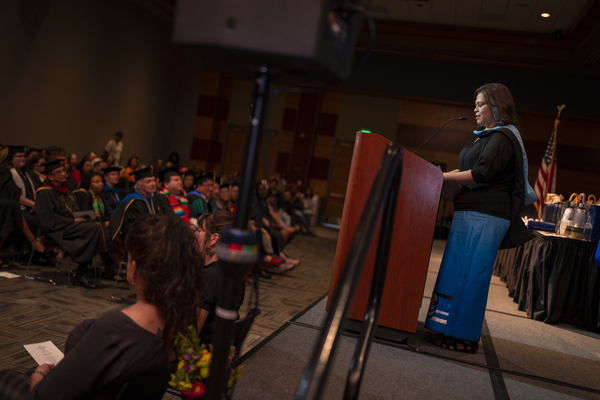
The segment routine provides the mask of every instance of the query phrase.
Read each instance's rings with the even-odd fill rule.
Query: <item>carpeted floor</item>
[[[25,278],[27,261],[22,261],[20,267],[4,269],[0,272],[9,272],[20,276],[14,279],[0,278],[0,369],[14,369],[22,372],[37,365],[22,345],[51,340],[62,351],[68,334],[77,324],[86,319],[96,318],[110,311],[122,309],[128,305],[111,300],[111,295],[122,298],[132,294],[126,283],[118,283],[113,293],[113,282],[103,279],[98,290],[89,290],[76,286],[67,288]],[[259,284],[259,307],[262,312],[253,325],[242,348],[242,354],[264,339],[328,291],[338,231],[325,228],[315,228],[317,237],[297,236],[285,249],[290,257],[301,260],[301,265],[285,275],[273,275],[271,279],[260,279]],[[61,260],[57,269],[34,263],[28,272],[30,276],[44,275],[62,283],[67,284],[66,270],[77,266],[67,260]],[[246,288],[245,302],[240,311],[243,316],[256,301],[254,285]]]
[[[495,276],[492,280],[480,350],[475,354],[456,353],[439,348],[430,343],[433,333],[422,326],[445,245],[444,241],[435,241],[433,248],[417,332],[402,343],[377,340],[373,343],[360,393],[361,399],[600,399],[600,335],[561,325],[549,325],[526,318],[508,296],[505,285]],[[326,315],[324,297],[299,317],[291,321],[275,335],[260,344],[244,357],[244,375],[236,387],[236,397],[243,399],[293,399]],[[346,378],[357,335],[346,334],[339,346],[322,399],[343,399]]]

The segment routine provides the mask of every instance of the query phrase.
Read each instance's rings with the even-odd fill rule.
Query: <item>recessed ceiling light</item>
[[[550,14],[549,13],[543,13],[540,15],[544,18],[546,18],[550,17]]]

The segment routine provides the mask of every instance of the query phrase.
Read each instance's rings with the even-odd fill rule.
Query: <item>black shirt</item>
[[[145,373],[158,370],[167,364],[162,336],[150,332],[141,327],[120,311],[114,311],[96,320],[86,320],[76,326],[69,335],[65,347],[65,357],[34,388],[30,395],[34,399],[114,399],[124,383],[129,381]]]
[[[211,343],[213,334],[215,318],[215,310],[219,296],[222,290],[223,282],[225,278],[225,272],[220,265],[218,261],[206,265],[203,269],[202,277],[204,282],[204,289],[203,296],[204,300],[201,308],[209,313],[201,331],[200,335],[203,343]],[[244,300],[245,290],[245,285],[243,281],[242,282],[239,289],[239,295],[236,302],[238,312]]]
[[[460,171],[472,170],[472,176],[477,185],[462,185],[457,191],[454,198],[454,205],[456,210],[465,211],[474,211],[505,219],[511,220],[511,205],[513,188],[515,180],[515,156],[514,148],[510,140],[500,132],[494,132],[484,138],[476,136],[464,147],[459,156],[459,167]]]

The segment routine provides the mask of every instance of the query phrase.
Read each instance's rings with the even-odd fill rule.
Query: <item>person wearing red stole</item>
[[[172,168],[165,169],[159,172],[159,179],[163,184],[163,188],[158,192],[166,197],[174,213],[182,219],[186,224],[190,223],[189,205],[187,199],[183,194],[183,183],[176,167],[170,167]]]

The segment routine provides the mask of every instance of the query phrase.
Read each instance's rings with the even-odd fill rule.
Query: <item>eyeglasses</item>
[[[66,170],[62,169],[60,170],[58,170],[54,172],[51,173],[56,175],[60,174],[66,174],[67,172]]]

